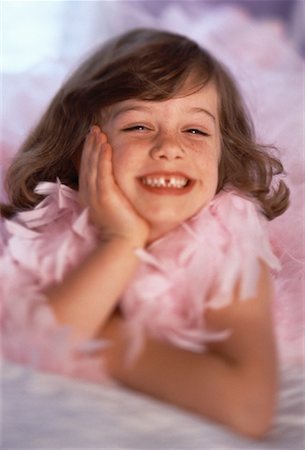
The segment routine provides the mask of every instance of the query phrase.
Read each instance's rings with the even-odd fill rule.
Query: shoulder
[[[222,217],[226,217],[229,218],[235,215],[242,217],[260,217],[264,221],[266,220],[263,215],[261,208],[256,199],[246,195],[240,191],[231,189],[226,189],[228,190],[223,190],[218,193],[213,200],[210,205],[210,210]]]
[[[215,308],[219,308],[225,305],[231,304],[231,296],[235,285],[239,282],[240,293],[239,295],[242,300],[252,298],[256,290],[260,269],[260,264],[262,264],[270,269],[277,271],[281,268],[279,261],[275,255],[270,241],[269,232],[267,225],[267,219],[261,214],[260,209],[256,202],[235,191],[222,191],[215,198],[210,207],[210,212],[214,217],[222,231],[223,241],[221,249],[221,257],[218,268],[218,273],[215,279],[215,291],[211,303]]]
[[[229,234],[232,241],[239,245],[243,243],[248,247],[252,245],[256,246],[261,241],[265,247],[269,245],[269,233],[268,220],[264,215],[260,206],[256,199],[245,195],[238,191],[229,190],[219,192],[210,205],[210,213],[216,220],[223,230]]]
[[[35,191],[45,197],[34,209],[18,213],[12,220],[5,220],[3,225],[4,231],[4,251],[7,257],[11,258],[22,269],[37,274],[42,283],[49,281],[54,278],[59,279],[68,268],[80,261],[93,244],[95,239],[94,229],[89,222],[87,211],[82,209],[78,201],[78,196],[77,192],[62,184],[58,179],[57,183],[44,182],[39,184]]]
[[[240,283],[236,283],[235,288],[232,293],[231,302],[222,308],[216,309],[212,308],[205,311],[205,322],[209,329],[216,331],[228,329],[231,333],[228,339],[220,342],[211,343],[209,346],[210,350],[220,353],[229,358],[233,361],[255,367],[258,370],[261,364],[275,367],[276,355],[273,316],[272,309],[273,291],[273,287],[269,269],[265,264],[261,263],[259,276],[255,291],[246,298],[241,298]]]
[[[241,280],[237,278],[234,288],[231,293],[231,299],[228,304],[220,308],[213,308],[213,306],[207,309],[205,313],[207,324],[213,328],[220,329],[235,327],[243,327],[246,334],[251,331],[249,325],[251,329],[251,323],[254,324],[263,317],[271,317],[271,301],[273,297],[273,285],[269,267],[265,263],[261,262],[259,264],[259,274],[255,288],[248,296],[243,297],[241,290]]]
[[[78,192],[63,184],[58,179],[57,182],[42,182],[37,185],[34,192],[45,198],[32,209],[18,213],[10,220],[4,220],[4,227],[11,235],[22,235],[29,238],[36,238],[54,229],[69,229],[77,231],[78,229],[75,223],[78,224],[78,220],[82,215],[86,215],[81,206],[78,199]]]

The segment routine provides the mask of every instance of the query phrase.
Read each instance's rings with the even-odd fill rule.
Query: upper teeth
[[[181,188],[185,187],[188,181],[188,179],[183,177],[142,177],[142,182],[148,186],[157,187],[179,188]]]

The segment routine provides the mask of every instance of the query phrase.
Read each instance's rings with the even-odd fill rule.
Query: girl
[[[265,228],[266,221],[283,213],[288,205],[288,189],[282,180],[275,185],[273,178],[283,172],[282,164],[269,153],[267,147],[255,143],[252,125],[232,77],[215,58],[188,38],[168,32],[142,29],[131,31],[108,42],[89,57],[61,88],[36,128],[27,139],[9,170],[6,184],[10,202],[1,209],[4,218],[1,274],[2,280],[4,353],[8,358],[26,362],[41,368],[73,374],[105,374],[127,386],[190,410],[226,425],[243,434],[259,437],[269,428],[275,410],[277,383],[277,362],[271,314],[272,286],[269,272],[280,268],[271,248]]]

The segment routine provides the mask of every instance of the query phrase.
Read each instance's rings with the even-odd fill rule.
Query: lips
[[[195,180],[191,179],[188,175],[180,172],[153,172],[139,177],[139,181],[144,189],[157,194],[178,195],[183,194],[189,191],[193,187]]]

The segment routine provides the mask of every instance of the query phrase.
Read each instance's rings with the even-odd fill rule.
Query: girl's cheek
[[[203,167],[210,167],[217,166],[218,168],[218,160],[219,162],[218,152],[214,151],[210,149],[201,149],[200,153],[199,151],[194,153],[197,164]]]
[[[113,148],[112,157],[112,162],[113,170],[114,174],[120,171],[122,166],[124,165],[124,159],[122,154],[117,148]]]
[[[188,140],[188,141],[183,144],[191,151],[191,152],[197,155],[205,157],[207,155],[212,155],[216,153],[218,155],[220,147],[220,145],[218,141],[210,138],[205,138],[207,139],[201,139],[197,141]]]
[[[113,173],[119,177],[125,176],[132,171],[135,164],[135,158],[134,156],[136,152],[132,151],[131,148],[123,144],[116,143],[116,144],[112,146],[112,159]]]

